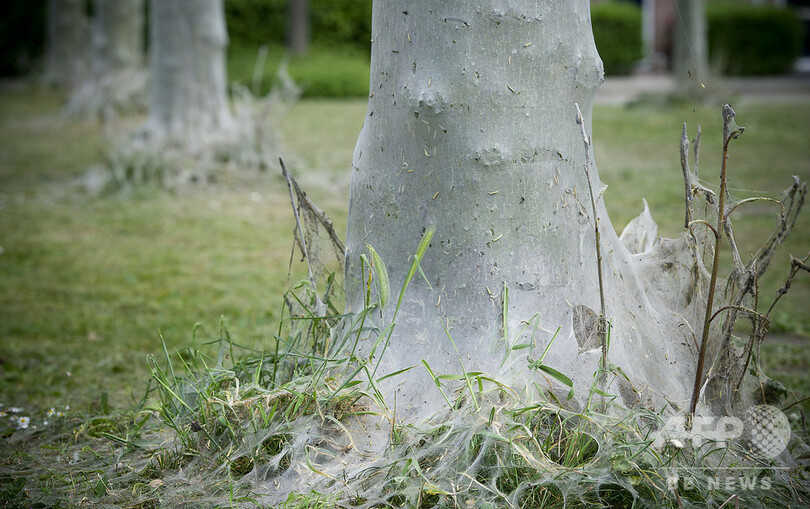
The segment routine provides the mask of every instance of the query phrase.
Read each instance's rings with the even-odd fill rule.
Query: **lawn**
[[[64,118],[59,114],[60,96],[34,87],[0,91],[0,403],[22,408],[40,427],[48,409],[69,407],[75,416],[92,415],[102,408],[124,408],[142,395],[149,377],[145,356],[161,352],[161,335],[170,346],[182,347],[194,338],[198,344],[217,336],[224,319],[235,342],[254,348],[266,347],[277,327],[288,277],[293,224],[286,185],[280,175],[270,174],[259,181],[195,189],[172,194],[154,191],[94,196],[83,193],[78,182],[87,169],[100,161],[104,145],[97,122]],[[640,211],[645,196],[664,236],[677,236],[682,229],[683,187],[678,152],[682,122],[688,122],[692,136],[699,122],[703,128],[701,178],[715,184],[720,160],[721,104],[698,106],[644,102],[628,107],[596,106],[593,119],[596,160],[601,179],[611,187],[604,196],[615,228],[619,230]],[[339,233],[345,230],[351,156],[365,113],[365,100],[306,100],[296,103],[276,126],[280,140],[278,151],[307,192],[333,219]],[[810,179],[810,103],[746,102],[735,104],[738,122],[748,129],[731,147],[730,182],[735,199],[759,194],[776,199],[794,175]],[[777,313],[773,328],[795,339],[765,345],[763,362],[786,385],[810,394],[806,337],[810,334],[810,277],[805,274],[796,282]],[[767,304],[788,273],[789,255],[804,256],[810,248],[810,212],[805,210],[792,239],[779,250],[769,276],[761,284],[763,302]],[[765,239],[774,221],[771,206],[753,206],[734,216],[744,255],[755,250],[755,239]]]

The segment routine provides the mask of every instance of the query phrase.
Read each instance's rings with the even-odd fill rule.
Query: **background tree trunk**
[[[173,143],[180,144],[193,151],[216,139],[231,128],[232,122],[227,94],[226,61],[227,35],[222,0],[153,0],[150,5],[151,44],[150,49],[152,84],[148,130],[152,136]]]
[[[95,74],[102,75],[118,72],[124,72],[130,69],[139,67],[143,63],[144,25],[144,0],[94,0],[95,12],[93,32],[93,46],[94,54],[93,62]]]
[[[359,257],[369,243],[386,262],[394,294],[380,321],[377,311],[368,316],[381,326],[390,321],[415,249],[427,226],[436,224],[436,232],[421,265],[430,285],[417,277],[409,286],[378,375],[419,364],[423,358],[438,372],[486,371],[508,384],[549,386],[552,382],[527,367],[554,340],[544,363],[573,378],[578,401],[584,401],[602,358],[596,332],[600,301],[593,214],[586,171],[586,152],[576,116],[576,102],[584,113],[588,136],[593,98],[604,74],[593,40],[588,1],[544,2],[490,0],[475,8],[460,0],[419,1],[374,3],[370,98],[367,116],[354,153],[347,240],[347,307],[355,313],[362,309],[365,284]],[[633,385],[617,377],[610,388],[627,405],[669,405],[673,411],[689,404],[696,349],[691,330],[699,330],[707,278],[698,267],[686,236],[676,241],[661,240],[638,255],[627,250],[616,235],[599,196],[603,190],[595,166],[591,170],[602,242],[606,313],[612,324],[609,358],[628,374]],[[442,398],[424,393],[433,382],[411,370],[406,381],[389,379],[398,389],[398,418],[425,416],[435,411]],[[370,354],[374,338],[361,343],[361,353]],[[459,354],[447,338],[444,328],[453,336]]]
[[[676,77],[680,91],[685,95],[693,95],[702,89],[701,83],[706,83],[709,77],[707,27],[704,0],[681,0],[676,5],[677,9],[675,23],[673,27],[674,34],[673,41],[673,71]]]
[[[310,44],[310,15],[309,0],[289,0],[288,28],[288,48],[292,54],[303,54],[307,52]]]
[[[144,47],[144,0],[94,0],[94,15],[92,21],[91,72],[86,75],[82,84],[71,99],[69,110],[91,112],[103,112],[110,113],[117,109],[128,109],[144,101],[146,77],[143,67]]]
[[[87,0],[48,0],[46,8],[46,22],[45,65],[43,76],[45,83],[57,86],[66,90],[70,91],[79,85],[88,71],[89,38],[87,8]]]

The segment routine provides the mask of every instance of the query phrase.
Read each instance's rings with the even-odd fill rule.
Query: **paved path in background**
[[[810,101],[810,72],[784,76],[770,77],[718,78],[709,80],[706,84],[709,97],[715,96],[719,101],[727,101],[735,98],[782,101]],[[608,76],[595,97],[598,104],[625,104],[644,96],[673,94],[676,90],[676,82],[670,75],[639,75],[635,76]]]

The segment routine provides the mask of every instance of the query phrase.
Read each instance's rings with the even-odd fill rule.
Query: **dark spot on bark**
[[[626,379],[619,377],[617,380],[619,392],[623,402],[626,407],[632,409],[638,406],[640,399],[638,393]]]
[[[583,305],[578,305],[574,307],[573,318],[573,329],[580,353],[595,349],[599,347],[598,338],[598,327],[599,315],[595,311],[588,307]]]

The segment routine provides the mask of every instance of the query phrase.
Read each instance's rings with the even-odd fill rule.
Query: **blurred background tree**
[[[67,90],[71,90],[77,87],[89,69],[88,56],[90,41],[88,26],[89,26],[88,5],[86,0],[48,0],[46,7],[46,23],[43,65],[43,79],[45,83],[55,85]]]
[[[92,0],[91,43],[87,56],[89,72],[84,73],[72,91],[69,107],[70,111],[110,115],[117,109],[126,110],[145,106],[146,78],[144,63],[146,58],[144,45],[145,33],[144,21],[145,15],[145,0]]]
[[[309,0],[289,0],[288,28],[287,45],[291,53],[295,55],[300,55],[306,53],[309,48],[310,40],[310,15]]]
[[[150,4],[151,96],[149,122],[147,128],[151,137],[186,146],[192,151],[231,128],[232,120],[227,96],[226,53],[228,38],[222,0],[153,0]]]

